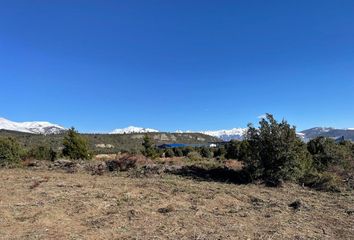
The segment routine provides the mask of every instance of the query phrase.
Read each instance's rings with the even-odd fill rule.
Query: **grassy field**
[[[171,174],[158,174],[141,177],[133,177],[129,172],[107,173],[100,176],[89,174],[85,172],[67,173],[61,170],[53,170],[43,169],[35,170],[18,168],[20,169],[0,169],[0,239],[7,239],[354,239],[354,192],[329,193],[310,190],[297,185],[287,184],[281,188],[269,188],[262,185],[248,184],[231,184],[224,182],[215,182],[203,181]],[[298,199],[300,203],[289,206]]]

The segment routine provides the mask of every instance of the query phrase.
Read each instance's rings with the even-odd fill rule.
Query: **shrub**
[[[0,166],[8,166],[16,164],[20,161],[20,147],[16,140],[12,138],[0,138]]]
[[[72,128],[70,129],[69,129],[63,141],[64,148],[62,152],[64,156],[68,157],[71,159],[89,159],[92,157],[89,153],[88,144],[87,140],[83,137],[73,128]]]
[[[220,146],[222,147],[215,148],[213,152],[213,156],[216,158],[223,158],[227,156],[225,156],[227,152],[225,148],[226,147]]]
[[[342,142],[341,144],[337,144],[333,139],[323,137],[319,137],[308,142],[307,147],[308,150],[312,155],[314,162],[314,166],[317,170],[322,171],[326,170],[331,166],[336,165],[345,168],[349,166],[349,162],[352,157],[351,147],[350,143]]]
[[[279,123],[272,116],[268,113],[266,119],[263,119],[259,122],[260,126],[258,129],[249,124],[246,138],[248,143],[245,146],[245,152],[241,159],[245,162],[246,171],[249,173],[252,179],[264,179],[268,184],[277,185],[284,181],[288,180],[295,181],[302,177],[307,170],[311,167],[311,158],[306,148],[306,145],[297,138],[295,127],[291,127],[285,120]]]
[[[194,152],[195,150],[193,147],[189,146],[188,147],[184,147],[182,148],[183,156],[189,156],[187,155],[191,152]]]
[[[106,161],[106,165],[109,171],[126,171],[132,168],[135,168],[137,163],[137,159],[129,156],[127,156],[119,159]]]
[[[165,153],[165,157],[167,158],[171,158],[175,156],[174,151],[173,150],[169,148],[170,149],[166,149]]]
[[[324,191],[339,192],[340,190],[339,186],[341,185],[339,178],[335,174],[327,172],[321,173],[316,173],[312,172],[304,176],[301,181],[303,184],[314,189]]]
[[[38,146],[33,148],[28,152],[27,157],[32,158],[39,160],[47,160],[54,161],[57,157],[57,153],[51,148],[47,146]]]
[[[198,152],[194,151],[190,152],[189,152],[187,156],[190,160],[195,161],[200,160],[202,157]]]
[[[213,155],[209,148],[205,147],[203,147],[200,149],[200,153],[203,158],[212,158],[213,156]]]
[[[174,153],[176,157],[183,157],[183,152],[181,148],[174,148]]]
[[[342,140],[338,144],[332,139],[321,137],[311,140],[307,145],[307,147],[312,156],[314,160],[314,168],[317,173],[316,178],[312,177],[313,180],[311,184],[315,186],[315,188],[322,188],[323,190],[327,190],[334,187],[347,185],[347,187],[353,189],[354,183],[354,159],[353,146],[354,146],[351,142]],[[339,179],[343,180],[340,182],[337,180]]]

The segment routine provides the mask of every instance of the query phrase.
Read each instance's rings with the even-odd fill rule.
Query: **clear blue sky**
[[[69,127],[74,125],[81,131],[106,131],[131,125],[149,127],[164,130],[189,129],[194,130],[245,127],[248,122],[258,122],[257,116],[269,112],[280,118],[284,117],[291,123],[303,129],[315,126],[354,127],[354,1],[350,0],[248,1],[190,1],[142,0],[116,1],[62,1],[9,0],[0,2],[0,116],[16,121],[45,120]]]

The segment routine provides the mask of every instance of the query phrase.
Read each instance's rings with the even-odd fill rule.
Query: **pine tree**
[[[71,159],[89,159],[91,158],[88,147],[88,143],[86,139],[79,134],[74,128],[70,128],[72,129],[69,129],[63,141],[64,148],[62,154],[63,152],[63,155],[68,157]]]
[[[142,144],[144,148],[143,155],[150,158],[156,158],[157,154],[157,153],[154,142],[153,142],[152,138],[145,134],[144,139],[143,137],[143,142]]]

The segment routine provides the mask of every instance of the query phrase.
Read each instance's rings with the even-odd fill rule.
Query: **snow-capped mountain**
[[[22,132],[36,134],[57,134],[62,133],[67,130],[59,125],[48,122],[41,121],[29,122],[14,122],[4,118],[0,118],[0,130],[6,130]],[[340,129],[333,128],[327,127],[316,127],[314,128],[308,129],[297,133],[298,137],[299,137],[305,141],[308,141],[314,138],[321,136],[327,137],[335,139],[342,138],[354,141],[354,128]],[[247,128],[234,128],[229,130],[218,130],[212,131],[208,130],[204,131],[182,131],[180,130],[174,132],[176,133],[200,133],[214,137],[216,137],[224,141],[237,140],[242,140],[246,134]],[[113,130],[110,134],[118,134],[141,133],[156,133],[161,131],[155,129],[130,126],[126,128],[118,129]]]
[[[347,140],[351,140],[354,141],[354,130],[353,128],[341,129],[330,128],[320,127],[316,127],[314,128],[308,129],[301,132],[299,133],[303,135],[303,139],[307,140],[315,138],[320,136],[327,137],[331,138],[336,139],[343,137]]]
[[[66,129],[63,127],[56,124],[54,124],[47,122],[39,122],[41,121],[33,122],[14,122],[4,118],[0,118],[0,130],[8,130],[21,132],[37,134],[46,134],[44,135],[51,134],[56,134],[64,132]]]
[[[226,130],[206,131],[192,131],[188,130],[186,131],[178,130],[174,132],[176,133],[200,133],[211,136],[219,138],[225,141],[228,141],[234,139],[242,139],[246,129],[242,128],[233,128],[235,129]],[[116,129],[111,132],[111,134],[120,134],[139,133],[160,132],[159,130],[148,128],[129,126],[129,127],[121,129]]]
[[[223,140],[224,141],[229,141],[234,139],[237,140],[242,140],[247,130],[247,128],[232,128],[234,129],[226,130],[207,131],[203,131],[199,132],[201,133],[212,136],[217,137]]]
[[[354,128],[340,129],[333,128],[327,127],[317,127],[309,129],[299,132],[297,132],[297,136],[303,140],[308,141],[314,138],[321,136],[327,137],[331,138],[336,139],[344,137],[344,139],[354,141]],[[200,131],[197,133],[202,133],[208,135],[220,138],[224,141],[236,140],[240,140],[244,139],[247,129],[248,128],[232,128],[234,129],[227,130],[205,131]],[[189,133],[194,131],[177,131],[183,133]]]
[[[219,138],[224,141],[237,140],[242,140],[247,130],[247,128],[232,128],[234,129],[224,130],[217,130],[197,131],[192,131],[188,130],[188,131],[177,130],[176,133],[200,133],[211,136]]]
[[[120,129],[116,129],[111,132],[111,134],[122,134],[139,133],[144,133],[155,132],[159,132],[158,130],[149,128],[144,128],[140,127],[128,126],[130,127]]]

